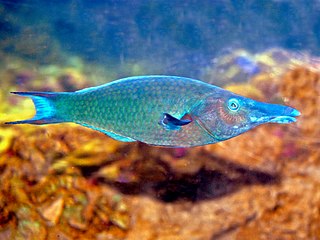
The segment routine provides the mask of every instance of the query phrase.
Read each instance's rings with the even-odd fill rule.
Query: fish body
[[[85,89],[74,92],[50,93],[46,92],[15,92],[19,95],[31,97],[36,107],[36,114],[32,119],[12,122],[8,124],[18,124],[22,123],[41,124],[68,122],[73,122],[102,132],[115,139],[128,142],[139,141],[153,145],[173,147],[189,147],[215,143],[231,138],[249,130],[254,127],[267,122],[289,123],[295,121],[294,117],[299,115],[298,111],[290,107],[259,102],[233,93],[223,89],[194,79],[172,76],[141,76],[121,79],[99,86]]]

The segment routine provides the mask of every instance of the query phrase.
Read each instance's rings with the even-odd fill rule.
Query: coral
[[[210,153],[217,157],[223,158],[250,167],[250,169],[256,169],[260,171],[276,174],[280,172],[284,157],[283,154],[285,130],[282,126],[264,126],[251,130],[251,131],[236,138],[227,141],[212,145],[205,146],[205,149]],[[232,154],[229,153],[232,148]]]
[[[205,70],[203,78],[209,83],[221,86],[244,84],[250,85],[263,93],[266,98],[271,100],[275,100],[280,97],[278,89],[281,79],[280,81],[282,75],[293,67],[307,65],[315,69],[319,64],[319,60],[306,54],[299,54],[278,48],[273,48],[259,53],[253,54],[243,49],[239,49],[219,56],[213,60],[213,64]]]
[[[49,175],[42,177],[40,181],[33,182],[29,179],[20,179],[24,176],[14,177],[11,169],[17,167],[23,168],[24,162],[20,160],[14,163],[18,164],[10,168],[6,168],[5,173],[1,175],[7,177],[0,179],[6,182],[8,178],[11,178],[9,184],[3,185],[1,189],[1,196],[7,196],[0,199],[1,206],[5,206],[6,212],[3,212],[0,224],[0,229],[5,229],[9,226],[11,237],[33,239],[37,236],[37,239],[44,239],[55,229],[59,229],[64,232],[68,232],[69,236],[82,236],[84,231],[88,238],[93,238],[94,235],[104,230],[106,226],[112,226],[119,229],[122,234],[128,229],[129,225],[128,206],[123,200],[121,196],[105,188],[93,185],[82,177],[74,175]],[[14,220],[18,223],[17,229],[13,226],[7,225]]]
[[[264,101],[282,101],[302,112],[297,122],[289,125],[267,125],[258,127],[240,136],[221,143],[188,149],[171,149],[154,147],[139,143],[125,143],[114,140],[96,131],[73,124],[62,124],[42,126],[18,125],[5,125],[1,122],[31,117],[34,112],[31,101],[25,98],[9,97],[7,92],[17,90],[72,90],[90,85],[84,66],[78,59],[72,59],[69,67],[54,65],[29,68],[27,63],[18,59],[4,58],[1,63],[4,67],[1,72],[7,81],[1,82],[0,131],[0,239],[7,239],[110,239],[295,239],[316,239],[319,235],[320,203],[319,186],[320,178],[319,123],[319,74],[316,70],[317,60],[308,56],[298,57],[278,49],[254,55],[236,51],[233,56],[241,56],[240,63],[249,70],[254,62],[262,71],[253,75],[249,82],[228,83],[226,89]],[[42,84],[46,79],[48,84]]]
[[[220,56],[213,60],[213,64],[212,67],[207,68],[204,74],[204,79],[209,83],[221,86],[225,85],[231,82],[234,83],[245,82],[253,76],[259,73],[260,69],[255,60],[253,55],[243,49],[239,49],[230,53]]]
[[[224,86],[225,89],[233,92],[237,94],[245,96],[251,98],[261,101],[265,101],[266,96],[265,95],[260,89],[251,84],[247,83],[237,83],[239,84],[232,83],[234,84],[229,84]]]
[[[280,93],[285,99],[287,103],[295,107],[301,111],[301,116],[299,119],[299,127],[304,134],[306,138],[312,138],[316,139],[319,138],[320,134],[319,118],[320,114],[320,74],[319,72],[307,67],[298,67],[287,72],[281,79]]]
[[[275,239],[281,236],[281,239],[319,239],[320,217],[319,211],[320,196],[318,186],[311,182],[305,179],[300,179],[298,178],[290,181],[284,181],[282,188],[276,193],[275,200],[275,204],[273,207],[262,212],[260,217],[249,224],[245,226],[240,227],[235,239]],[[304,193],[302,198],[300,193]]]

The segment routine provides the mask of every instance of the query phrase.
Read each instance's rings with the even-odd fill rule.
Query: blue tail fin
[[[17,95],[29,97],[32,99],[36,109],[36,113],[34,117],[30,119],[19,121],[10,122],[6,122],[6,124],[36,124],[40,125],[43,124],[56,123],[63,122],[63,119],[58,118],[56,113],[55,102],[58,97],[58,96],[63,93],[45,92],[12,92],[13,94],[17,94]]]

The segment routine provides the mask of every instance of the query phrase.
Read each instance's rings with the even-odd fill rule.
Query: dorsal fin
[[[161,120],[159,122],[160,126],[161,125],[168,130],[180,130],[178,129],[182,128],[180,127],[188,124],[193,121],[189,119],[178,119],[167,113],[163,113]]]

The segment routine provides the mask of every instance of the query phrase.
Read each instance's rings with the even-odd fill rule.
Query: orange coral
[[[138,143],[123,143],[111,139],[101,133],[82,127],[70,124],[63,124],[39,127],[23,125],[9,126],[1,124],[0,165],[0,238],[53,239],[57,238],[118,239],[212,239],[220,238],[231,239],[277,239],[292,238],[311,239],[319,237],[319,202],[320,162],[319,139],[319,73],[308,65],[288,70],[288,63],[293,61],[285,51],[271,51],[253,57],[260,66],[270,70],[276,64],[285,75],[264,72],[257,75],[247,84],[233,84],[228,86],[231,90],[263,100],[284,98],[288,104],[299,109],[303,113],[296,124],[262,126],[233,139],[209,146],[186,149],[174,149],[158,148]],[[53,68],[52,73],[41,73],[51,79],[53,84],[46,86],[52,89],[65,89],[71,83],[87,84],[87,79],[77,72]],[[26,115],[32,112],[20,112],[20,108],[10,101],[0,112],[5,120],[12,115]],[[34,73],[37,80],[27,87],[42,87],[43,78]],[[14,80],[20,71],[8,71],[6,77]],[[66,82],[60,84],[56,82],[59,76],[64,76]],[[315,147],[310,147],[311,139]],[[4,103],[7,97],[2,96]]]
[[[309,137],[316,138],[320,136],[320,126],[319,122],[320,110],[320,73],[313,70],[307,67],[299,67],[285,73],[281,80],[280,91],[281,95],[285,98],[288,103],[299,110],[303,114],[299,118],[299,127],[305,135],[305,137]]]

